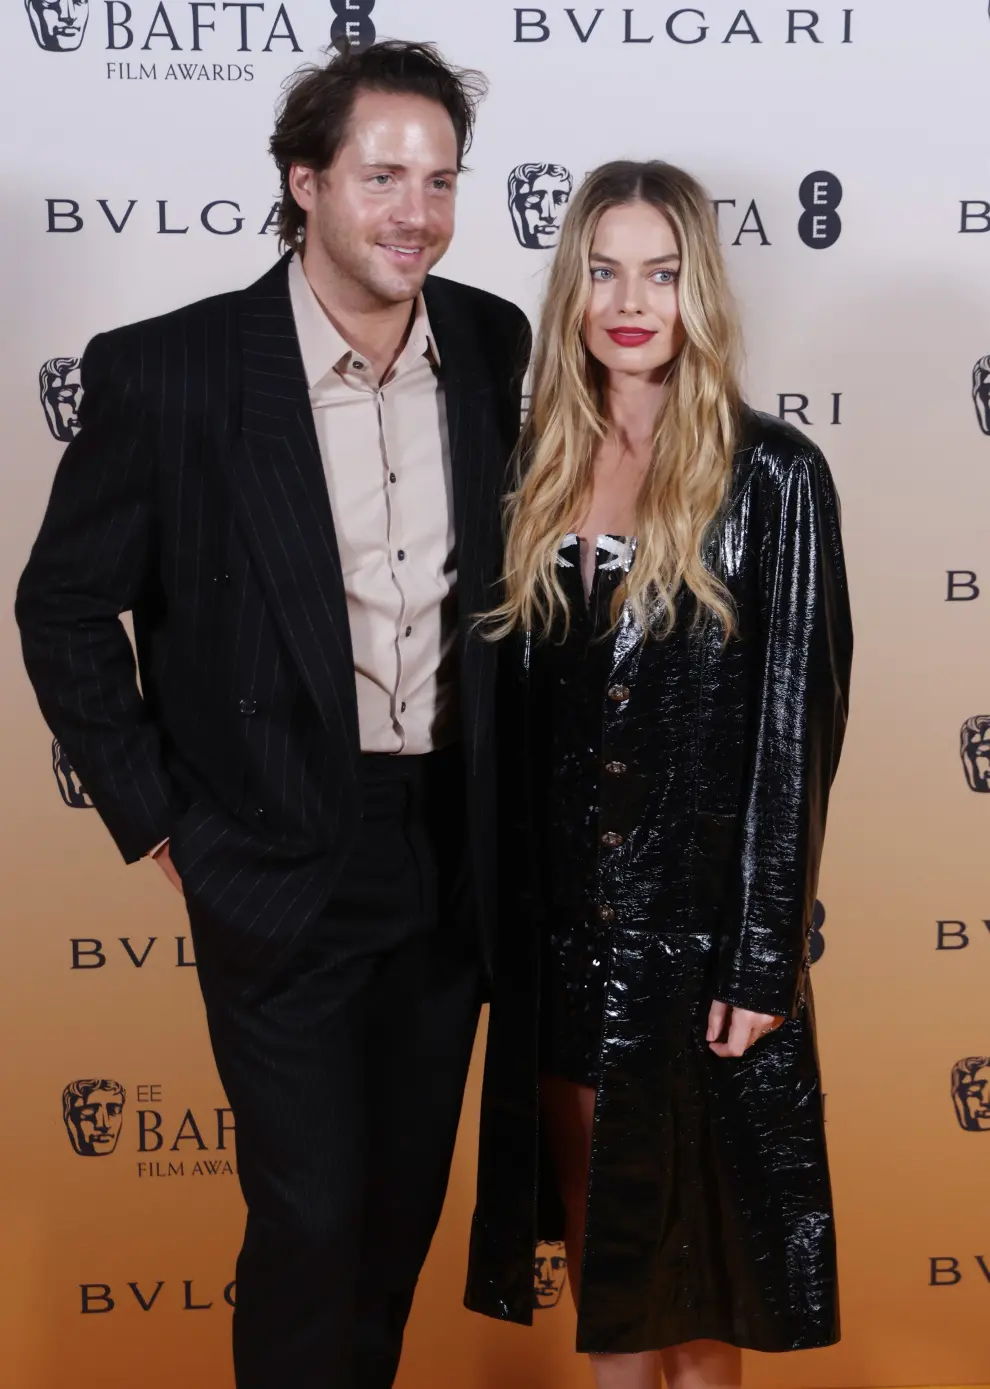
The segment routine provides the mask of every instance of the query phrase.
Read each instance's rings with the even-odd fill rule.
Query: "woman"
[[[578,1349],[591,1353],[599,1389],[656,1389],[662,1368],[671,1389],[740,1385],[740,1346],[767,1351],[825,1346],[838,1338],[834,1239],[807,951],[827,804],[844,730],[852,642],[835,492],[825,459],[800,432],[741,404],[734,365],[736,335],[710,200],[691,177],[665,164],[619,162],[594,170],[570,207],[549,284],[518,486],[509,501],[505,596],[493,619],[507,674],[504,925],[492,1003],[468,1306],[497,1317],[530,1322],[535,1237],[550,1238],[559,1195],[578,1320]]]

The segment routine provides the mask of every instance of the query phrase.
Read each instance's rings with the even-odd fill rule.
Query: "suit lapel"
[[[454,302],[453,285],[431,277],[427,280],[424,291],[431,328],[436,336],[440,357],[450,447],[462,636],[483,597],[492,539],[492,501],[499,485],[496,475],[497,432],[494,414],[493,385],[476,335],[477,327]]]
[[[336,725],[356,753],[359,743],[353,660],[343,578],[332,513],[288,291],[288,256],[240,297],[239,340],[242,380],[241,429],[230,450],[228,464],[238,515],[284,639],[328,727]]]
[[[430,277],[424,289],[430,323],[439,347],[450,448],[457,556],[460,671],[462,731],[471,772],[477,776],[491,721],[496,647],[482,639],[476,628],[476,616],[494,605],[495,585],[500,573],[499,504],[505,461],[512,441],[501,441],[496,408],[495,385],[479,336],[480,324],[461,299],[454,284]]]

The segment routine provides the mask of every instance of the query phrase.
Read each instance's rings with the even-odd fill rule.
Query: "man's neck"
[[[375,297],[349,277],[341,273],[330,259],[315,246],[300,252],[304,272],[312,290],[327,316],[348,344],[367,358],[378,380],[383,380],[405,345],[414,317],[415,301],[385,302]]]

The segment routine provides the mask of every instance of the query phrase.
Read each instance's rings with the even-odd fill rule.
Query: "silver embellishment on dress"
[[[631,569],[636,547],[636,538],[601,534],[596,537],[596,570],[609,571],[620,568],[627,574]],[[580,537],[575,533],[568,533],[561,540],[556,557],[556,566],[563,568],[575,568],[575,562],[564,555],[565,549],[580,548]],[[598,557],[601,552],[605,553],[604,559]]]

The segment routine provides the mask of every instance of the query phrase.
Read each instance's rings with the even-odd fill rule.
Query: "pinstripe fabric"
[[[80,433],[64,452],[41,531],[18,589],[17,610],[26,665],[43,712],[127,861],[134,861],[167,835],[188,895],[221,922],[240,958],[282,954],[326,902],[359,818],[357,712],[347,610],[331,511],[288,295],[286,257],[252,287],[94,338],[83,357]],[[521,375],[530,342],[525,318],[514,307],[478,290],[431,277],[424,292],[441,357],[451,446],[459,576],[461,705],[468,780],[471,853],[486,934],[491,930],[494,877],[493,651],[472,635],[470,617],[489,602],[500,564],[498,497],[518,423]],[[133,610],[141,693],[120,612]]]

